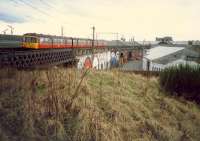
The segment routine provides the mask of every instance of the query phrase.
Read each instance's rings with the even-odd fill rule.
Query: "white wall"
[[[165,65],[160,64],[152,62],[153,61],[149,60],[150,61],[149,70],[152,71],[160,71],[165,68]],[[148,60],[149,59],[143,58],[143,70],[146,71],[148,70],[147,65]]]
[[[145,70],[146,72],[147,68],[147,59],[145,58],[143,58],[143,62],[142,66],[143,70]]]
[[[80,60],[79,61],[77,64],[77,68],[80,69],[84,68],[84,64],[87,57],[91,58],[93,56],[89,55],[83,55],[85,56],[80,56],[76,58]]]
[[[192,65],[192,66],[199,65],[195,62],[191,61],[187,61],[180,59],[177,60],[172,62],[170,62],[167,64],[166,65],[155,63],[151,61],[150,62],[150,71],[160,71],[164,69],[172,66],[176,66],[181,64],[185,64]],[[149,61],[145,58],[143,58],[143,70],[147,71],[147,61]]]
[[[154,71],[160,71],[164,69],[165,67],[165,65],[155,63],[151,63],[151,69],[149,70]]]
[[[101,69],[108,69],[110,68],[111,52],[109,51],[106,52],[93,54],[95,55],[91,56],[93,55],[86,55],[77,57],[78,60],[79,58],[79,61],[77,65],[78,70],[79,69],[83,69],[84,68],[84,64],[87,57],[89,57],[92,61],[93,68],[100,70]]]

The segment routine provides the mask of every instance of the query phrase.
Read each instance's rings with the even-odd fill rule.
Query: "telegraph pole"
[[[94,55],[94,51],[95,43],[95,26],[93,26],[92,29],[92,37],[93,35],[92,39],[93,37],[92,42],[92,54]],[[93,57],[94,57],[94,56],[93,56]]]
[[[114,34],[116,34],[116,37],[117,41],[116,42],[118,47],[119,45],[119,33],[118,32]]]
[[[6,25],[10,28],[11,32],[11,35],[13,35],[14,27],[10,26],[12,25]]]
[[[95,26],[93,26],[92,29],[92,37],[93,35],[92,39],[93,37],[92,42],[92,51],[91,49],[92,53],[92,63],[94,60],[94,54],[95,40]]]
[[[62,25],[61,28],[61,36],[64,36],[64,29]]]
[[[93,32],[92,36],[93,35],[92,47],[94,48],[95,43],[94,45],[95,39],[95,26],[92,27]]]

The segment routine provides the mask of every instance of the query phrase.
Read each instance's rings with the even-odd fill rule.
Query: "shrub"
[[[172,94],[185,97],[185,98],[190,100],[194,100],[199,103],[200,103],[200,65],[192,66],[187,64],[185,65],[181,64],[181,65],[170,67],[163,70],[160,74],[160,83],[163,88],[168,91]]]

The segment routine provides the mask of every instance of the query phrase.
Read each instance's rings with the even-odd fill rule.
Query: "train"
[[[92,53],[94,49],[102,50],[100,49],[106,49],[107,43],[106,41],[102,40],[96,40],[81,38],[77,38],[61,36],[47,35],[43,34],[31,33],[27,33],[23,35],[0,35],[0,67],[7,66],[12,67],[23,68],[27,68],[43,66],[51,65],[64,64],[62,63],[69,64],[73,64],[77,62],[76,56],[79,55],[84,55],[90,53]]]
[[[77,48],[86,48],[88,49],[93,47],[94,48],[103,48],[126,47],[132,47],[133,45],[133,43],[131,42],[126,42],[118,40],[106,41],[108,40],[95,40],[84,38],[67,37],[63,36],[47,35],[43,34],[31,33],[27,33],[23,35],[8,35],[0,34],[0,49],[3,48],[15,48],[34,49],[55,49],[72,48],[76,49]],[[134,42],[134,47],[135,46],[139,46],[141,45],[136,42]]]
[[[61,36],[57,36],[41,34],[33,33],[27,33],[21,36],[19,35],[0,35],[0,48],[15,48],[34,49],[55,49],[74,48],[91,48],[93,47],[98,48],[104,48],[107,46],[107,42],[102,40],[96,40],[81,38],[77,38]]]
[[[0,34],[0,67],[5,67],[28,68],[32,68],[43,66],[55,65],[60,64],[70,64],[70,65],[78,63],[77,56],[83,56],[100,52],[105,52],[109,50],[115,51],[117,47],[123,49],[132,48],[134,43],[116,40],[111,41],[101,40],[95,40],[84,38],[79,38],[60,36],[49,35],[33,33],[27,33],[23,35],[4,35]],[[136,46],[135,42],[134,46]]]
[[[23,42],[22,47],[25,48],[37,49],[41,49],[62,48],[92,48],[93,46],[96,48],[105,48],[106,46],[106,41],[98,40],[86,39],[80,38],[76,38],[60,36],[56,36],[40,34],[32,33],[27,33],[29,34],[24,34],[23,38]]]

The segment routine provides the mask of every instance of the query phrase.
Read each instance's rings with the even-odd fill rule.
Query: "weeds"
[[[7,81],[1,81],[1,87],[13,88],[0,93],[0,139],[7,141],[28,140],[34,141],[39,140],[45,141],[49,140],[54,141],[113,141],[152,140],[171,140],[178,141],[182,139],[186,139],[200,140],[200,109],[193,103],[188,103],[186,100],[178,101],[173,98],[168,97],[164,91],[160,89],[159,83],[156,78],[147,78],[132,74],[127,74],[116,70],[112,71],[101,71],[87,70],[81,71],[73,69],[67,70],[64,68],[43,70],[35,70],[32,72],[16,71],[9,80],[6,79],[0,75],[1,79]],[[16,83],[17,80],[21,83]]]
[[[161,72],[160,77],[160,83],[163,88],[168,91],[172,94],[174,95],[181,96],[185,97],[185,98],[190,100],[194,100],[198,103],[200,103],[200,65],[196,66],[186,65],[178,65],[180,66],[175,66],[168,68],[167,68]]]

